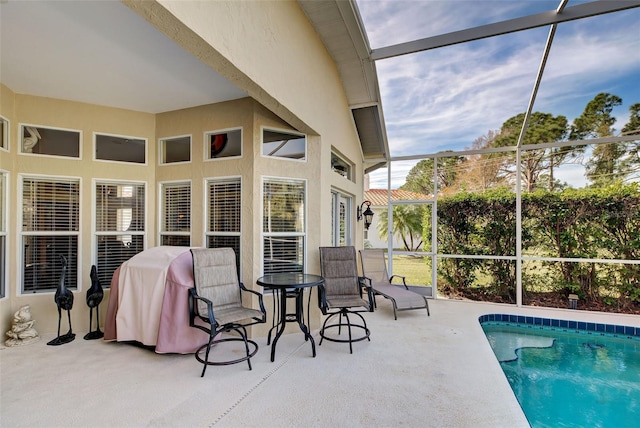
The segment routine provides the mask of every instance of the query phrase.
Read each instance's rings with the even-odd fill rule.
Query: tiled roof
[[[387,189],[370,189],[364,192],[364,199],[372,202],[372,206],[386,206],[388,201],[388,193]],[[391,189],[391,201],[406,200],[428,200],[432,199],[432,196],[409,191],[397,189]]]

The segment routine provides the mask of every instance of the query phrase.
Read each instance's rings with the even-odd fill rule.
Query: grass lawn
[[[393,273],[397,275],[405,276],[407,285],[419,285],[424,286],[431,285],[431,257],[426,257],[398,255],[393,257]]]

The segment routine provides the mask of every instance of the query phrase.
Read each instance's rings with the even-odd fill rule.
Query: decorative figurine
[[[75,339],[75,335],[72,331],[70,313],[73,306],[74,296],[72,292],[66,288],[65,283],[67,264],[67,260],[65,256],[61,254],[62,268],[59,283],[55,293],[54,298],[58,308],[58,313],[59,317],[58,322],[58,336],[46,344],[48,345],[56,346],[71,342]],[[60,337],[61,313],[62,310],[66,310],[68,314],[69,329],[67,333]]]
[[[101,338],[104,336],[99,327],[100,320],[99,317],[99,305],[103,299],[104,293],[98,277],[96,265],[92,265],[90,274],[91,282],[91,287],[87,290],[86,297],[86,302],[90,309],[90,315],[89,332],[84,337],[85,340],[89,340]],[[93,308],[96,308],[96,330],[92,332],[92,322]]]
[[[5,333],[8,337],[5,342],[6,347],[25,345],[39,341],[40,337],[38,333],[33,326],[35,321],[31,319],[30,306],[28,305],[23,305],[14,315],[13,324],[11,329]]]

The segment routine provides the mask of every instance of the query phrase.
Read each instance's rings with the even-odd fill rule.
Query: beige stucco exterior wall
[[[246,258],[242,262],[242,280],[251,287],[261,272],[261,183],[264,176],[301,178],[307,180],[307,272],[319,273],[318,246],[330,244],[330,196],[332,187],[353,196],[356,203],[362,199],[362,155],[351,115],[335,64],[296,2],[125,2],[173,39],[250,94],[250,98],[156,115],[12,93],[9,88],[1,87],[0,114],[11,121],[11,151],[1,153],[0,168],[10,171],[10,207],[18,206],[17,177],[22,173],[80,177],[82,181],[81,248],[86,255],[79,265],[81,287],[88,286],[88,274],[94,257],[92,239],[92,191],[94,178],[147,182],[147,248],[157,245],[158,182],[191,179],[194,208],[202,205],[205,178],[242,175],[243,195],[242,250]],[[17,154],[16,138],[21,122],[82,131],[82,160],[66,159]],[[0,300],[0,332],[8,330],[13,313],[23,304],[30,303],[39,332],[56,332],[57,313],[52,293],[19,296],[17,280],[19,267],[17,234],[11,233],[9,243],[9,285],[6,298]],[[110,133],[148,139],[147,166],[93,161],[93,132]],[[307,134],[307,158],[304,162],[262,157],[260,141],[263,126],[284,130],[296,130]],[[243,155],[241,159],[205,162],[202,144],[204,131],[243,127]],[[159,137],[192,134],[192,160],[189,164],[158,166],[157,155]],[[353,163],[355,181],[349,181],[331,171],[330,164],[332,146]],[[73,328],[82,334],[88,327],[88,309],[84,303],[84,291],[79,287],[72,315]],[[203,212],[192,208],[192,246],[204,244]],[[14,209],[10,218],[10,231],[19,230]],[[354,219],[355,243],[362,242],[362,233]],[[319,328],[320,313],[315,310],[311,328]],[[260,326],[253,334],[266,334],[266,326]],[[107,295],[100,311],[104,320]]]

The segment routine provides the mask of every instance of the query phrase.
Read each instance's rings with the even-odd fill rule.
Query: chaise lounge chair
[[[430,314],[427,297],[412,291],[407,287],[405,277],[400,275],[388,276],[385,257],[383,249],[359,250],[363,273],[366,283],[370,286],[374,294],[374,305],[375,303],[375,295],[380,295],[390,300],[393,305],[394,317],[397,321],[397,311],[400,311],[426,308],[429,317]],[[393,284],[394,277],[400,279],[403,284]]]

